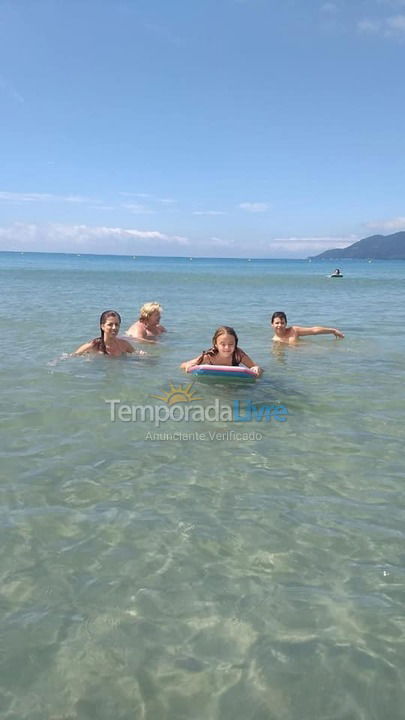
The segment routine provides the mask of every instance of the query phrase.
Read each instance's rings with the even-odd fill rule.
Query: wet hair
[[[162,313],[163,309],[162,306],[156,302],[148,302],[143,305],[140,309],[139,321],[143,322],[147,321],[150,317],[156,310]]]
[[[105,323],[109,317],[115,317],[121,326],[121,317],[117,311],[111,310],[107,310],[102,313],[100,317],[99,323],[100,327],[100,337],[94,339],[92,342],[93,347],[99,351],[105,354],[109,354],[105,345],[104,336],[104,331],[102,327]]]
[[[277,311],[273,313],[271,319],[271,324],[273,324],[273,321],[277,318],[284,319],[284,320],[287,325],[287,318],[286,314],[282,311]]]
[[[220,336],[224,334],[230,335],[234,338],[235,342],[235,347],[232,356],[232,365],[238,365],[241,361],[241,353],[238,347],[238,337],[235,330],[229,326],[220,326],[215,332],[212,339],[212,346],[207,350],[202,352],[198,359],[196,364],[198,365],[202,364],[205,356],[213,357],[218,354],[217,341]]]

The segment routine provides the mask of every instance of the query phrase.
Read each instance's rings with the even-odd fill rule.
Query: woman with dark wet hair
[[[132,353],[136,352],[133,346],[126,340],[118,337],[118,333],[121,325],[121,318],[118,312],[111,310],[107,310],[102,313],[100,317],[100,336],[80,346],[72,355],[95,354],[103,354],[117,357],[127,353]]]

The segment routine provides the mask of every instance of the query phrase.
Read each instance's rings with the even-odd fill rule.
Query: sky
[[[405,81],[405,0],[0,0],[0,250],[214,257],[304,258],[331,248],[344,247],[366,236],[405,230]]]

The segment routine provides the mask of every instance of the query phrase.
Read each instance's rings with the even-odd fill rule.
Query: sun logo
[[[184,385],[174,386],[171,382],[169,385],[170,389],[171,390],[161,395],[152,395],[153,398],[156,398],[165,402],[170,406],[179,403],[183,403],[190,402],[194,400],[202,400],[202,397],[196,397],[195,393],[192,389],[192,383],[182,386]]]

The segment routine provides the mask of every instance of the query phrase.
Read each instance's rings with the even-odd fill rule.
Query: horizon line
[[[67,251],[11,250],[0,250],[0,253],[27,254],[50,254],[79,256],[106,257],[124,257],[137,259],[138,258],[157,258],[192,259],[207,259],[218,260],[222,259],[239,260],[246,260],[250,261],[257,260],[306,260],[313,259],[309,256],[305,257],[265,257],[231,256],[189,255],[136,255],[120,253],[104,253]]]

